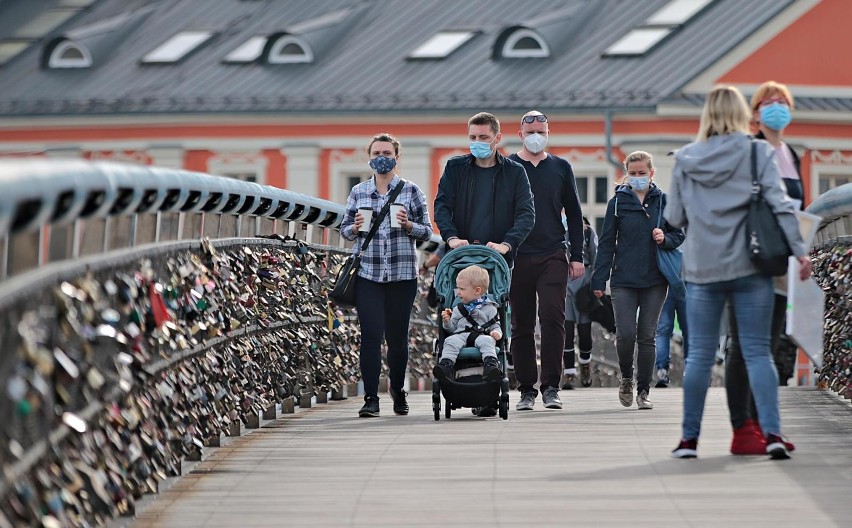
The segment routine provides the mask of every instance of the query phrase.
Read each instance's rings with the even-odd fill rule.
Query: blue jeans
[[[686,316],[686,302],[685,298],[679,298],[670,288],[661,311],[655,337],[656,347],[656,355],[655,370],[664,369],[668,370],[670,365],[670,344],[674,329],[675,313],[677,318],[683,338],[683,345],[684,359],[686,359],[688,352],[688,324]]]
[[[759,275],[752,275],[733,280],[706,284],[687,283],[687,318],[690,322],[689,346],[690,350],[686,363],[683,385],[684,392],[682,438],[695,440],[699,437],[706,396],[719,338],[720,321],[725,301],[729,300],[734,308],[742,352],[748,373],[749,384],[753,393],[761,427],[765,434],[781,434],[778,400],[778,379],[770,351],[770,332],[774,295],[772,279]]]

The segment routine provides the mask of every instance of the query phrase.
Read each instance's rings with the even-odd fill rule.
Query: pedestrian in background
[[[569,279],[567,287],[565,310],[565,343],[563,353],[563,380],[562,389],[570,390],[574,388],[574,382],[577,371],[577,364],[579,364],[580,382],[583,387],[590,387],[592,383],[591,372],[591,357],[593,345],[591,333],[592,316],[587,308],[588,302],[593,299],[590,287],[597,252],[598,238],[596,233],[587,218],[583,216],[584,237],[583,248],[583,262],[585,270],[584,274],[580,277]],[[577,345],[580,351],[578,359],[575,350],[575,328],[577,337]]]

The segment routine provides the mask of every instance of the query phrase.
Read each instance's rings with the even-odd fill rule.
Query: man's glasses
[[[541,114],[539,115],[530,115],[522,117],[522,123],[528,123],[526,124],[533,123],[534,121],[543,122],[547,122],[547,116]]]

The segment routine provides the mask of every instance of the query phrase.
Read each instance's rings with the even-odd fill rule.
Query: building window
[[[589,178],[586,176],[575,176],[575,180],[579,198],[580,204],[586,204],[588,201],[588,184]]]
[[[535,32],[528,29],[519,29],[509,35],[503,47],[501,56],[505,58],[546,58],[550,56],[550,52],[549,47],[544,39]]]
[[[652,15],[639,27],[634,28],[607,48],[602,55],[606,57],[622,57],[641,56],[647,53],[676,30],[684,25],[711,4],[715,0],[672,0]]]
[[[343,196],[345,201],[353,187],[364,181],[368,180],[373,175],[370,173],[354,173],[348,172],[342,174],[338,181],[340,181],[343,187],[340,190],[340,196]]]
[[[253,172],[227,172],[221,175],[223,176],[236,179],[248,182],[257,183],[258,181],[258,177],[257,173]]]
[[[272,64],[303,63],[308,63],[313,62],[314,57],[311,48],[303,41],[291,35],[284,35],[276,40],[272,45],[267,56],[267,63]]]
[[[477,34],[473,31],[443,31],[436,34],[417,48],[409,55],[408,59],[444,59],[463,45]]]
[[[87,68],[92,66],[92,57],[86,48],[69,40],[65,40],[57,45],[50,54],[48,65],[51,68]]]
[[[148,53],[142,58],[141,62],[145,64],[163,64],[176,63],[183,59],[191,53],[196,50],[213,36],[213,32],[207,31],[184,31],[173,36]]]
[[[846,174],[819,174],[819,194],[822,194],[830,190],[851,182],[852,182],[852,175]]]
[[[594,178],[595,184],[595,203],[599,204],[603,204],[607,203],[610,197],[609,182],[607,176],[597,176]]]
[[[267,41],[266,36],[256,36],[251,38],[239,46],[224,57],[223,62],[230,63],[253,63],[261,56]]]

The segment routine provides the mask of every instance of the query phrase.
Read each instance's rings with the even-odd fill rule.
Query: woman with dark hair
[[[403,205],[383,218],[372,240],[365,250],[356,281],[356,306],[361,332],[360,365],[365,394],[365,403],[358,413],[360,417],[379,417],[378,385],[381,368],[381,343],[384,338],[388,347],[389,386],[394,412],[399,415],[408,414],[409,408],[403,388],[408,360],[408,331],[413,302],[417,292],[418,257],[414,240],[429,240],[433,233],[424,194],[416,184],[402,179],[394,172],[400,157],[400,142],[387,133],[374,136],[368,145],[369,165],[374,173],[370,179],[354,186],[347,199],[346,214],[340,226],[341,236],[348,240],[355,240],[366,235],[371,225],[398,186],[402,186],[393,202]],[[355,251],[360,250],[360,244],[355,244]]]

